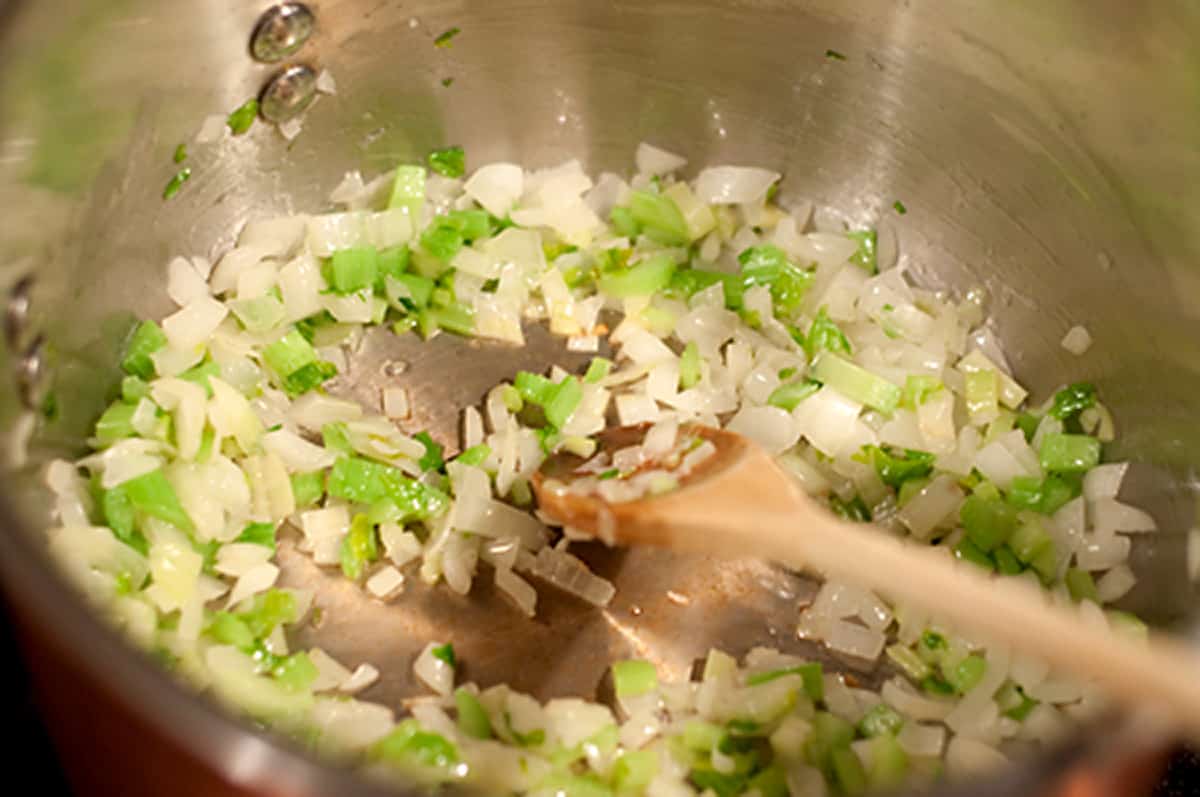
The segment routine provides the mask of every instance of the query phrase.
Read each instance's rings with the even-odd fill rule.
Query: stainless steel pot
[[[1195,594],[1187,573],[1186,534],[1195,521],[1191,475],[1200,458],[1200,427],[1194,424],[1200,381],[1200,229],[1191,223],[1200,204],[1199,9],[1184,1],[1066,0],[1049,4],[899,0],[460,0],[456,2],[314,1],[315,32],[294,54],[267,65],[247,43],[267,2],[137,0],[9,2],[0,5],[0,259],[12,297],[6,319],[0,423],[14,458],[2,491],[3,585],[31,644],[34,671],[69,751],[90,735],[92,754],[72,759],[80,785],[154,794],[172,772],[200,772],[185,793],[348,794],[369,788],[216,711],[115,639],[44,562],[38,537],[46,516],[38,466],[53,455],[77,452],[113,381],[113,364],[131,317],[165,312],[164,265],[172,253],[219,251],[246,215],[317,207],[346,169],[381,170],[447,143],[463,144],[475,164],[501,158],[541,166],[580,156],[593,170],[625,168],[639,139],[686,153],[694,165],[722,160],[782,166],[786,193],[835,208],[855,224],[879,224],[899,240],[903,259],[932,287],[987,288],[992,314],[1021,378],[1042,395],[1070,379],[1096,380],[1122,427],[1116,455],[1138,460],[1126,495],[1152,509],[1164,530],[1134,553],[1140,583],[1125,604],[1150,619],[1189,632]],[[342,658],[383,664],[386,676],[369,697],[393,702],[412,691],[408,662],[429,635],[452,636],[477,681],[506,680],[542,696],[595,692],[606,663],[637,646],[677,673],[713,643],[738,651],[760,642],[794,646],[795,601],[807,582],[753,563],[719,563],[646,552],[592,553],[594,564],[618,580],[620,598],[605,613],[553,598],[535,623],[498,610],[486,590],[462,601],[417,589],[400,605],[375,605],[286,550],[286,580],[313,585],[332,620],[305,633]],[[420,424],[453,443],[456,410],[502,376],[563,357],[546,338],[518,352],[441,340],[423,349],[380,336],[342,386],[349,394],[376,395],[382,359],[407,359]],[[226,112],[262,90],[288,64],[330,69],[340,90],[306,110],[302,135],[291,145],[266,125],[213,151],[193,149],[193,178],[174,201],[161,200],[176,144],[192,137],[206,115]],[[1029,761],[986,789],[1021,795],[1057,782],[1067,761],[1106,737],[1096,731],[1057,755]],[[124,734],[153,735],[164,766],[146,767],[141,747],[105,734],[97,756],[95,726],[79,724],[81,706],[89,718],[120,717]],[[1085,323],[1097,341],[1091,353],[1076,359],[1058,346],[1065,330]],[[292,70],[274,87],[295,101],[308,94],[303,71]],[[463,30],[449,48],[434,47],[433,38],[454,25]],[[665,599],[667,589],[688,595],[687,607]]]

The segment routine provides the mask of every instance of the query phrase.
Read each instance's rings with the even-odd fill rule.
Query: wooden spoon
[[[806,495],[793,477],[784,471],[764,449],[740,435],[706,427],[687,426],[679,434],[704,437],[715,445],[717,452],[686,476],[676,491],[622,503],[608,503],[598,496],[567,491],[568,483],[583,476],[575,471],[584,461],[570,455],[553,456],[533,478],[541,509],[554,519],[616,545],[647,545],[718,555],[762,558],[876,591],[901,604],[910,605],[988,640],[1008,644],[1013,650],[1045,661],[1058,671],[1095,682],[1130,708],[1155,708],[1162,717],[1200,739],[1200,657],[1179,641],[1156,635],[1144,647],[1082,622],[1075,613],[1049,604],[1044,594],[1023,579],[992,577],[973,565],[961,564],[928,546],[906,543],[879,529],[839,520]],[[602,434],[601,446],[609,451],[641,442],[645,427],[623,427]]]

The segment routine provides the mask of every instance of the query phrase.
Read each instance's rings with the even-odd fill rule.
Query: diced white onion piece
[[[1080,326],[1073,326],[1066,334],[1061,342],[1062,348],[1075,355],[1081,356],[1089,350],[1092,344],[1092,337],[1086,327]]]
[[[244,600],[267,590],[275,584],[280,572],[277,566],[269,562],[256,566],[239,577],[228,600],[227,607],[232,608],[237,606]]]
[[[190,350],[206,343],[229,312],[227,306],[206,295],[195,298],[182,308],[163,320],[162,328],[171,346],[179,350]]]
[[[337,87],[335,79],[328,69],[323,69],[319,74],[315,83],[316,91],[329,95],[335,95],[337,92]]]
[[[638,172],[642,174],[656,176],[665,175],[683,168],[687,162],[685,158],[654,146],[642,141],[637,148],[635,161]]]
[[[912,757],[935,758],[941,755],[945,741],[946,732],[944,726],[913,722],[905,722],[897,735],[897,741],[901,748]]]
[[[1096,466],[1085,474],[1083,482],[1083,496],[1089,501],[1093,502],[1103,499],[1115,499],[1119,493],[1121,485],[1129,467],[1129,463],[1109,463]]]
[[[331,656],[321,648],[312,648],[307,653],[310,660],[317,669],[317,677],[311,687],[314,692],[328,691],[337,687],[351,677],[351,671]]]
[[[696,181],[695,189],[697,197],[702,201],[709,204],[740,204],[756,202],[765,196],[771,186],[780,179],[781,174],[764,169],[751,167],[722,166],[706,169],[701,172]]]
[[[434,655],[434,650],[439,647],[441,643],[429,642],[417,658],[413,666],[414,673],[419,680],[439,695],[449,695],[454,688],[454,669],[450,664]]]
[[[357,694],[375,683],[379,678],[380,674],[379,670],[369,663],[361,663],[349,677],[339,684],[338,691],[348,694]]]
[[[320,732],[320,746],[323,751],[330,754],[344,754],[358,753],[387,736],[396,725],[391,708],[373,703],[329,697],[316,698],[312,711],[312,723]]]
[[[1093,526],[1097,534],[1108,534],[1113,532],[1134,533],[1152,532],[1157,530],[1157,524],[1153,517],[1141,509],[1122,503],[1110,498],[1089,502],[1088,507]]]
[[[1076,553],[1076,565],[1083,570],[1092,571],[1107,570],[1123,563],[1127,560],[1131,549],[1131,541],[1127,536],[1114,534],[1084,534]]]
[[[992,746],[961,736],[955,736],[946,749],[946,762],[948,771],[955,779],[986,774],[998,771],[1008,763],[1008,758]]]
[[[179,307],[183,307],[195,300],[209,296],[209,287],[207,282],[196,270],[191,261],[181,257],[175,257],[168,265],[168,273],[167,290],[170,297]]]
[[[465,193],[477,202],[491,214],[500,218],[505,218],[524,191],[524,173],[519,165],[503,163],[494,163],[478,169],[465,183],[463,187]]]
[[[1120,564],[1108,571],[1096,581],[1097,596],[1101,602],[1107,604],[1118,600],[1123,597],[1136,585],[1137,579],[1132,570],[1126,564]]]
[[[385,565],[367,579],[365,586],[368,592],[375,597],[385,600],[393,596],[401,590],[404,584],[404,576],[393,565]]]
[[[793,447],[799,439],[800,431],[792,416],[784,410],[773,406],[743,407],[730,421],[726,428],[727,431],[743,435],[760,444],[771,454],[778,454]]]
[[[391,386],[384,388],[382,395],[382,408],[386,417],[394,419],[404,419],[410,416],[411,408],[407,388]]]

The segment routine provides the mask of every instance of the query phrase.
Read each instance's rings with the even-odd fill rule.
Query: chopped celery
[[[396,468],[357,457],[342,457],[334,465],[329,475],[327,488],[330,495],[356,503],[371,504],[384,500],[391,501],[403,518],[421,520],[436,514],[444,508],[448,499],[444,493],[407,477],[403,472]]]
[[[317,472],[291,474],[290,480],[297,508],[303,508],[312,506],[318,503],[324,494],[325,486],[325,473]]]
[[[241,135],[249,131],[259,113],[259,101],[252,97],[228,115],[227,125],[233,136]]]
[[[617,234],[631,240],[636,239],[640,232],[640,225],[634,217],[632,210],[628,207],[620,206],[615,206],[610,213],[610,221]]]
[[[451,146],[431,151],[428,157],[428,164],[431,170],[441,175],[451,178],[459,178],[465,174],[465,150],[460,146]]]
[[[435,221],[421,234],[420,241],[422,248],[428,253],[444,263],[448,263],[463,247],[465,242],[462,232],[452,225]]]
[[[309,657],[305,652],[297,652],[285,658],[272,669],[272,675],[279,684],[289,691],[298,692],[308,690],[317,679],[319,672]]]
[[[736,797],[745,791],[747,784],[747,779],[745,775],[740,773],[725,773],[719,772],[709,766],[695,766],[689,774],[689,779],[703,793],[711,793],[719,797]]]
[[[121,392],[122,400],[131,404],[135,404],[142,399],[149,396],[149,384],[141,377],[129,375],[124,377],[121,384]]]
[[[385,293],[390,304],[394,307],[408,311],[426,308],[430,303],[435,287],[434,280],[417,274],[403,273],[385,278]],[[411,303],[410,307],[405,303]]]
[[[578,407],[583,397],[582,385],[576,377],[568,376],[555,386],[547,395],[543,408],[547,422],[556,429],[561,429],[567,422]]]
[[[1019,476],[1013,479],[1006,497],[1007,502],[1018,509],[1033,511],[1040,511],[1043,497],[1043,481],[1035,477]]]
[[[821,386],[819,382],[811,380],[801,380],[803,381],[784,384],[774,390],[768,398],[768,404],[790,412],[804,400],[819,390]]]
[[[1065,583],[1072,598],[1078,602],[1089,600],[1095,603],[1100,603],[1095,582],[1090,573],[1077,567],[1071,567],[1065,572]]]
[[[1100,459],[1101,445],[1098,439],[1084,435],[1062,434],[1047,434],[1043,439],[1039,453],[1039,459],[1042,466],[1046,471],[1065,473],[1085,472],[1099,464]]]
[[[492,450],[487,444],[478,444],[467,449],[457,456],[453,461],[462,465],[475,466],[479,466],[491,456]]]
[[[825,711],[817,711],[812,720],[812,732],[805,746],[805,755],[808,763],[828,772],[832,753],[841,748],[849,752],[849,745],[854,740],[856,733],[854,726],[847,720]]]
[[[836,495],[830,495],[829,500],[830,510],[836,515],[844,519],[854,522],[870,522],[872,518],[870,511],[862,500],[860,496],[855,496],[848,500],[842,500]]]
[[[437,36],[434,40],[435,47],[446,48],[450,47],[454,38],[461,33],[460,27],[452,27]]]
[[[620,698],[635,697],[654,690],[658,687],[658,678],[655,666],[649,661],[634,659],[614,662],[611,667],[615,693]]]
[[[686,390],[692,388],[700,381],[702,375],[701,368],[701,359],[698,347],[694,341],[687,344],[680,358],[679,369],[680,374],[679,381],[679,389]]]
[[[173,153],[172,160],[175,164],[179,164],[187,159],[188,155],[187,145],[183,143],[178,144]]]
[[[1005,543],[1017,528],[1018,522],[1016,509],[1001,500],[984,498],[977,493],[968,497],[963,503],[960,509],[960,521],[970,541],[981,550],[986,553]]]
[[[1002,714],[1019,722],[1024,720],[1032,710],[1038,705],[1040,701],[1028,697],[1020,686],[1012,682],[1007,682],[997,694],[995,699]]]
[[[926,477],[932,472],[935,456],[931,453],[909,449],[901,449],[890,446],[865,445],[860,452],[852,457],[857,461],[873,465],[882,482],[897,490],[907,481]]]
[[[275,550],[276,542],[276,526],[271,523],[251,523],[245,527],[239,536],[234,540],[235,542],[256,544]]]
[[[205,629],[205,634],[221,644],[232,646],[244,651],[253,649],[257,641],[254,634],[246,622],[237,616],[225,611],[219,611],[214,613]]]
[[[841,794],[851,797],[865,793],[867,788],[867,777],[861,762],[856,754],[848,747],[841,747],[833,750],[830,757],[833,779]]]
[[[369,751],[369,756],[372,760],[384,762],[408,768],[447,770],[459,761],[459,754],[456,746],[439,734],[422,730],[418,721],[410,718],[400,722],[390,734],[374,744]]]
[[[1019,525],[1008,540],[1008,546],[1019,561],[1027,565],[1032,564],[1044,551],[1053,549],[1054,545],[1053,540],[1040,523],[1034,519],[1029,519]]]
[[[295,599],[291,593],[278,589],[272,589],[254,596],[249,609],[237,613],[237,617],[243,621],[256,639],[266,639],[278,625],[292,623],[298,620]]]
[[[309,391],[336,375],[336,367],[330,363],[319,361],[315,350],[297,329],[292,329],[283,337],[263,350],[263,362],[272,370],[279,379],[284,389],[290,396],[294,397]]]
[[[980,548],[968,537],[964,537],[953,549],[954,554],[959,560],[970,562],[990,571],[994,569],[994,563],[990,556]]]
[[[996,565],[997,571],[1004,575],[1017,575],[1024,571],[1024,567],[1007,545],[1002,545],[992,552],[992,557]]]
[[[1020,428],[1025,438],[1026,442],[1031,442],[1040,423],[1041,418],[1028,412],[1020,412],[1016,418],[1016,426]]]
[[[888,381],[835,354],[824,352],[818,356],[814,364],[812,374],[813,378],[833,388],[851,400],[888,414],[894,412],[898,405],[901,397],[901,389]]]
[[[163,189],[162,196],[163,200],[169,200],[176,196],[185,184],[192,176],[193,171],[191,167],[183,167],[173,175]]]
[[[874,737],[882,735],[896,735],[904,723],[903,717],[891,707],[884,703],[879,703],[868,711],[859,722],[858,727],[860,733],[865,737]]]
[[[908,375],[902,393],[901,406],[910,409],[916,409],[927,401],[931,396],[944,387],[942,381],[936,377],[925,375]]]
[[[674,260],[668,255],[661,254],[649,257],[632,266],[620,271],[612,271],[602,274],[598,282],[598,287],[601,292],[617,298],[625,298],[639,296],[650,296],[665,288],[670,282],[676,267]]]
[[[110,405],[97,421],[95,428],[95,439],[100,446],[108,446],[122,439],[136,436],[136,432],[132,426],[132,419],[137,407],[119,400]]]
[[[893,209],[900,215],[905,215],[907,212],[907,208],[905,204],[900,200],[896,200],[893,204]]]
[[[1058,554],[1055,546],[1052,541],[1051,544],[1045,547],[1033,560],[1030,564],[1030,569],[1037,573],[1044,585],[1052,584],[1057,576],[1058,568]]]
[[[684,727],[682,737],[683,743],[688,749],[700,752],[707,752],[713,749],[725,735],[725,730],[718,725],[702,720],[696,719],[688,722]]]
[[[378,273],[379,252],[375,247],[361,246],[342,250],[335,251],[322,269],[325,280],[334,293],[341,295],[352,294],[375,285]]]
[[[423,456],[418,461],[419,467],[424,471],[440,471],[444,469],[445,462],[443,457],[444,447],[433,439],[426,430],[413,436],[424,446],[425,451]]]
[[[886,650],[889,659],[907,675],[912,680],[918,682],[929,676],[931,672],[928,664],[915,652],[910,647],[897,643],[889,646]]]
[[[1085,410],[1095,406],[1096,400],[1096,390],[1093,384],[1080,382],[1072,384],[1054,395],[1053,405],[1048,414],[1057,419],[1065,422],[1076,417]]]
[[[850,257],[850,262],[864,269],[868,274],[878,274],[877,253],[877,232],[873,229],[849,232],[846,236],[858,243],[858,250]]]
[[[819,662],[813,662],[790,667],[753,674],[747,677],[746,682],[747,686],[755,686],[770,682],[788,675],[800,675],[806,693],[814,701],[819,701],[823,699],[824,695],[823,687],[822,666]]]
[[[453,668],[457,666],[457,659],[452,643],[445,643],[431,649],[431,655],[435,658],[443,662]]]
[[[367,515],[358,513],[353,519],[348,534],[342,539],[339,554],[341,568],[345,576],[353,581],[358,581],[362,576],[368,564],[378,559],[378,546],[375,529]]]
[[[802,343],[810,359],[816,356],[820,351],[827,351],[849,355],[853,352],[849,341],[837,325],[829,318],[826,306],[821,306]]]
[[[872,790],[894,790],[900,788],[904,783],[909,771],[909,763],[907,754],[893,736],[884,734],[875,737],[871,743],[870,760],[871,764],[868,773],[868,781]]]
[[[166,336],[159,325],[152,321],[144,321],[136,327],[126,347],[122,363],[123,369],[128,373],[146,380],[152,379],[155,375],[155,366],[150,356],[165,346],[167,342]]]
[[[555,383],[546,377],[526,371],[521,371],[516,374],[513,385],[519,394],[519,398],[526,402],[540,406],[547,402],[555,388]],[[509,407],[510,411],[519,411],[519,406],[515,409]]]
[[[653,750],[628,750],[618,759],[613,767],[612,780],[615,791],[619,794],[641,794],[658,772],[659,764],[658,753]]]
[[[127,481],[119,486],[128,498],[134,510],[162,520],[173,525],[181,530],[189,532],[193,530],[192,521],[182,506],[174,490],[161,469],[157,469]]]
[[[602,357],[594,357],[591,362],[583,378],[586,383],[593,384],[597,383],[604,379],[611,371],[613,363],[609,359]]]
[[[212,360],[206,358],[204,361],[180,374],[179,378],[199,385],[204,388],[207,396],[211,398],[213,393],[209,380],[214,377],[220,378],[221,374],[220,366]]]
[[[788,797],[789,791],[786,772],[780,764],[776,763],[755,774],[750,780],[747,785],[749,792],[756,792],[762,797]]]
[[[543,795],[554,795],[558,797],[613,797],[613,791],[595,774],[574,775],[560,772],[551,774],[542,780],[532,792]]]
[[[968,412],[974,422],[988,422],[998,413],[1000,394],[1000,381],[997,372],[990,370],[979,370],[964,374],[965,378],[964,396]]]
[[[101,509],[105,523],[113,532],[117,539],[145,556],[148,552],[149,545],[147,540],[136,528],[136,512],[123,484],[117,487],[103,492],[100,499]]]
[[[468,306],[458,303],[442,307],[431,307],[421,310],[419,317],[419,323],[423,335],[428,339],[436,329],[443,329],[452,333],[467,336],[471,335],[474,331],[474,311]]]
[[[347,428],[344,422],[334,422],[323,425],[322,430],[322,443],[325,448],[345,454],[353,454],[353,448],[350,442]]]
[[[479,739],[488,739],[493,738],[493,729],[487,713],[477,698],[470,692],[460,687],[454,692],[454,696],[457,713],[457,723],[460,730],[469,737]]]
[[[971,654],[966,657],[956,664],[950,667],[942,666],[943,675],[947,683],[954,687],[955,691],[960,694],[964,694],[972,689],[982,680],[987,670],[986,660],[978,654]]]
[[[812,273],[798,268],[789,261],[785,253],[772,243],[748,248],[740,253],[738,259],[741,266],[742,287],[747,288],[759,285],[769,286],[775,314],[784,318],[790,318],[799,307],[814,278]]]
[[[425,190],[426,172],[423,167],[412,165],[402,165],[397,168],[394,179],[393,188],[389,201],[388,207],[393,209],[398,208],[405,209],[414,226],[419,225],[425,198]]]
[[[669,197],[645,191],[633,191],[630,195],[629,207],[632,218],[648,238],[664,246],[681,246],[690,243],[686,221],[678,207]]]

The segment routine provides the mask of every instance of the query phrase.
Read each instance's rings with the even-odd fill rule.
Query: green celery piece
[[[315,361],[304,366],[283,379],[283,387],[288,394],[293,397],[303,394],[319,387],[327,381],[337,375],[337,369],[332,363],[323,361]]]
[[[900,449],[890,446],[882,446],[866,445],[854,458],[861,462],[872,464],[883,483],[897,490],[907,481],[926,477],[932,472],[935,456],[931,453],[909,449]]]
[[[872,518],[870,510],[866,506],[860,496],[855,496],[845,502],[836,495],[830,495],[829,500],[830,510],[839,517],[854,522],[870,522]]]
[[[702,720],[696,719],[688,722],[684,727],[681,739],[686,748],[693,751],[706,753],[712,750],[721,740],[725,735],[725,731],[721,726]]]
[[[822,384],[812,380],[801,380],[803,381],[784,384],[774,390],[768,398],[768,404],[790,412],[804,400],[819,390]]]
[[[444,263],[449,262],[461,250],[465,243],[462,233],[453,226],[435,221],[421,234],[420,241],[423,250]]]
[[[412,165],[401,165],[396,169],[392,192],[387,206],[391,209],[401,208],[406,210],[415,229],[420,223],[425,198],[426,171],[423,167]]]
[[[618,235],[632,240],[636,239],[640,232],[640,227],[634,216],[632,210],[628,207],[618,206],[613,208],[610,214],[610,221],[614,229]]]
[[[1057,576],[1058,564],[1058,558],[1056,546],[1051,543],[1040,552],[1030,564],[1030,568],[1037,574],[1044,585],[1049,586],[1053,583]]]
[[[1020,412],[1016,418],[1016,426],[1021,429],[1027,443],[1031,442],[1040,423],[1040,418],[1028,412]]]
[[[461,33],[460,27],[452,27],[437,36],[434,40],[435,46],[439,48],[448,48],[452,45],[452,40]]]
[[[180,374],[179,378],[192,382],[204,388],[207,396],[211,398],[213,393],[209,380],[214,377],[221,378],[221,367],[207,357],[204,361]]]
[[[904,785],[909,769],[908,755],[892,735],[881,735],[875,737],[871,743],[871,764],[868,774],[868,781],[872,791],[895,790]]]
[[[900,215],[905,215],[907,212],[907,208],[904,203],[900,200],[896,200],[893,204],[893,209]]]
[[[1007,502],[1018,509],[1030,511],[1039,511],[1042,504],[1044,481],[1035,477],[1019,476],[1013,479],[1006,497]]]
[[[943,383],[936,377],[925,375],[909,375],[906,380],[902,395],[901,406],[906,408],[915,410],[935,393],[944,387]]]
[[[141,377],[129,375],[124,377],[121,384],[121,390],[122,400],[131,404],[137,404],[141,399],[149,396],[149,384]]]
[[[465,174],[465,150],[460,146],[451,146],[431,151],[428,157],[428,165],[431,170],[441,175],[451,178],[459,178]]]
[[[379,253],[375,247],[360,246],[334,252],[322,270],[326,281],[332,291],[339,295],[352,294],[367,288],[373,288],[377,280]]]
[[[418,462],[423,471],[440,471],[444,469],[445,462],[443,457],[444,447],[433,440],[427,431],[423,431],[413,436],[425,447],[425,453]]]
[[[1067,434],[1047,434],[1043,439],[1039,453],[1039,461],[1046,471],[1060,473],[1084,473],[1099,464],[1101,451],[1100,441],[1090,436]]]
[[[272,675],[279,684],[289,691],[294,692],[301,692],[309,690],[319,675],[319,671],[305,652],[298,652],[286,657],[272,669]]]
[[[613,790],[601,780],[599,776],[593,774],[575,775],[564,772],[556,772],[549,775],[539,782],[533,792],[538,794],[551,795],[559,795],[563,797],[613,797]]]
[[[735,797],[744,793],[747,787],[747,778],[744,774],[736,773],[727,774],[718,772],[708,765],[694,767],[689,774],[689,779],[701,793],[711,792],[718,797]]]
[[[318,503],[325,493],[325,473],[317,472],[291,474],[290,480],[296,504],[298,508],[310,507]]]
[[[555,388],[555,383],[549,379],[540,375],[525,371],[521,371],[516,374],[513,385],[518,392],[521,399],[526,402],[540,406],[545,406]],[[510,411],[518,411],[510,407]]]
[[[1008,546],[1019,561],[1026,565],[1030,565],[1047,550],[1053,551],[1054,547],[1053,540],[1037,520],[1031,519],[1019,524],[1008,540]]]
[[[897,643],[889,646],[886,650],[888,656],[912,681],[919,682],[930,675],[931,671],[929,665],[915,652],[909,647]]]
[[[214,612],[205,630],[205,634],[221,644],[232,646],[244,651],[252,650],[255,646],[257,641],[249,626],[242,618],[225,611]]]
[[[611,667],[614,689],[618,698],[634,697],[648,693],[658,687],[658,678],[655,666],[649,661],[635,659],[614,662]]]
[[[173,488],[166,478],[162,470],[158,469],[129,480],[120,485],[135,510],[159,519],[171,524],[183,531],[190,532],[195,530],[191,520],[183,508]]]
[[[879,703],[867,712],[860,721],[858,727],[860,733],[865,737],[874,737],[884,735],[896,736],[904,722],[904,718],[892,708],[885,703]]]
[[[543,408],[548,423],[556,429],[560,429],[564,426],[578,407],[582,400],[583,393],[581,384],[577,377],[569,376],[561,381],[548,396]]]
[[[814,701],[822,701],[824,696],[823,683],[823,668],[819,662],[813,662],[751,675],[746,680],[747,686],[754,686],[770,682],[788,675],[800,675],[806,694]]]
[[[964,396],[968,412],[972,417],[994,415],[997,411],[1000,393],[1000,382],[998,372],[989,369],[977,371],[965,374]]]
[[[1071,567],[1066,572],[1064,580],[1070,595],[1077,603],[1087,599],[1098,604],[1099,598],[1095,581],[1090,573],[1077,567]]]
[[[920,684],[922,690],[931,695],[947,697],[956,695],[955,688],[939,675],[935,674],[924,679]]]
[[[136,432],[133,428],[131,422],[137,406],[118,401],[110,405],[97,421],[95,428],[95,437],[98,444],[102,447],[110,445],[122,439],[136,436]]]
[[[1042,500],[1039,510],[1042,514],[1051,515],[1071,500],[1079,496],[1082,492],[1083,474],[1050,474],[1043,483],[1042,490]]]
[[[825,352],[818,356],[813,366],[812,377],[816,380],[833,388],[851,400],[868,406],[886,414],[891,414],[898,407],[902,392],[900,388],[888,381],[833,353]]]
[[[461,232],[465,241],[470,242],[489,236],[493,231],[489,214],[482,210],[458,210],[448,213],[444,218],[445,222]]]
[[[1004,575],[1017,575],[1024,571],[1024,567],[1008,546],[1004,545],[999,547],[991,554],[995,562],[997,571]]]
[[[322,443],[325,448],[346,454],[353,454],[353,448],[349,440],[348,431],[345,422],[331,422],[322,427]]]
[[[665,246],[684,246],[690,242],[686,221],[678,207],[669,197],[645,191],[632,191],[629,206],[632,218],[639,226],[645,235],[655,242]]]
[[[457,659],[452,643],[446,643],[435,647],[431,651],[431,655],[435,658],[443,662],[453,668],[457,667]]]
[[[677,265],[669,255],[661,254],[649,257],[630,267],[621,271],[606,272],[599,278],[598,287],[601,292],[617,298],[624,298],[640,296],[650,296],[668,287]]]
[[[274,551],[276,546],[276,526],[271,523],[251,523],[245,527],[241,534],[236,538],[234,542],[257,544],[268,548]]]
[[[417,274],[404,273],[393,276],[389,275],[385,279],[385,293],[391,306],[397,309],[408,311],[423,309],[429,306],[435,289],[435,281]],[[402,288],[407,290],[406,296]]]
[[[149,543],[143,534],[136,529],[136,512],[132,503],[124,489],[124,484],[113,489],[104,491],[101,497],[101,510],[106,524],[118,539],[144,556],[148,555]]]
[[[610,373],[613,365],[612,361],[603,357],[594,357],[591,362],[584,376],[584,382],[591,384],[598,383]]]
[[[957,694],[964,694],[972,689],[982,680],[987,670],[986,660],[980,654],[971,654],[953,666],[947,667],[943,665],[942,670],[946,682],[953,686]]]
[[[810,359],[816,356],[817,352],[828,351],[850,355],[852,353],[849,341],[836,324],[829,318],[826,307],[822,306],[818,311],[807,335],[801,342]]]
[[[789,793],[786,770],[778,763],[774,764],[756,773],[747,784],[748,790],[755,791],[762,797],[788,797]]]
[[[978,546],[968,537],[964,537],[953,549],[956,558],[978,565],[986,570],[990,571],[995,569],[995,564],[987,552],[984,551]]]
[[[1057,419],[1065,422],[1078,416],[1083,411],[1096,405],[1097,398],[1096,389],[1092,384],[1084,382],[1072,384],[1054,395],[1053,405],[1048,414]]]
[[[869,274],[878,274],[877,253],[877,232],[872,229],[859,231],[849,232],[846,236],[858,243],[858,248],[854,255],[850,257],[850,262],[862,268]]]
[[[187,144],[183,143],[178,144],[173,153],[172,160],[175,164],[179,164],[186,160],[188,156]]]
[[[854,726],[849,722],[826,711],[817,711],[811,721],[812,729],[810,736],[805,745],[805,758],[809,764],[823,770],[828,770],[832,752],[838,749],[848,749],[856,734]]]
[[[1007,542],[1018,526],[1017,510],[1000,499],[987,499],[977,493],[966,498],[960,509],[960,521],[970,541],[985,553],[989,553],[997,547]]]
[[[695,268],[679,268],[674,273],[670,284],[667,288],[668,293],[678,297],[687,298],[718,283],[723,283],[727,309],[735,310],[742,306],[743,289],[738,275]]]
[[[386,277],[398,278],[408,270],[411,258],[411,250],[406,246],[402,245],[379,251],[376,259],[377,275],[375,286],[376,293],[383,295],[386,291]]]
[[[866,773],[856,753],[847,747],[841,747],[832,751],[830,759],[833,779],[838,788],[840,793],[849,797],[856,797],[865,793],[868,785]]]
[[[1030,713],[1040,702],[1027,696],[1018,684],[1007,682],[997,695],[996,700],[1003,715],[1019,722],[1024,721]]]
[[[263,352],[263,360],[279,379],[288,395],[294,397],[314,388],[336,375],[336,369],[332,364],[319,361],[315,350],[298,329],[293,328],[283,337],[265,348]]]
[[[167,345],[167,338],[159,325],[152,321],[142,321],[135,329],[125,349],[121,367],[128,373],[149,381],[155,376],[155,366],[150,356]]]
[[[400,722],[392,732],[370,748],[368,755],[372,760],[385,762],[406,767],[446,771],[460,760],[458,751],[454,744],[438,734],[422,730],[418,722],[411,718]]]
[[[460,303],[456,303],[445,307],[430,307],[422,310],[419,315],[419,323],[426,338],[430,337],[435,329],[443,329],[452,333],[464,336],[471,336],[474,331],[474,311],[469,307]]]
[[[701,358],[697,344],[693,341],[687,344],[680,358],[679,372],[680,370],[679,386],[681,390],[687,390],[698,384],[702,376],[701,365]]]
[[[739,254],[743,288],[766,285],[770,287],[775,313],[782,317],[791,317],[801,304],[803,297],[813,280],[813,275],[794,266],[783,251],[773,244],[765,244],[748,248]]]
[[[616,794],[640,795],[657,774],[659,767],[658,751],[648,750],[628,750],[614,764],[611,778]],[[772,797],[764,793],[762,797]]]
[[[254,596],[250,609],[235,615],[245,623],[255,639],[266,639],[278,625],[292,623],[298,620],[295,599],[291,593],[278,589],[272,589]]]
[[[355,503],[372,504],[385,500],[391,501],[404,519],[422,520],[438,513],[444,508],[448,499],[446,495],[440,491],[409,478],[399,469],[361,458],[348,456],[338,459],[329,474],[327,488],[330,495]]]
[[[192,168],[189,166],[180,169],[173,175],[164,187],[162,194],[162,200],[169,200],[176,196],[186,183],[191,179],[193,172]]]
[[[259,112],[259,101],[252,97],[228,115],[227,125],[233,135],[238,136],[249,131],[257,117]]]
[[[476,697],[464,688],[460,687],[454,693],[455,704],[457,711],[457,724],[461,731],[469,737],[477,739],[488,739],[493,738],[494,734],[490,720],[486,711]]]
[[[462,465],[475,466],[479,466],[491,456],[492,452],[490,446],[483,444],[478,444],[467,449],[457,456],[453,461]]]

